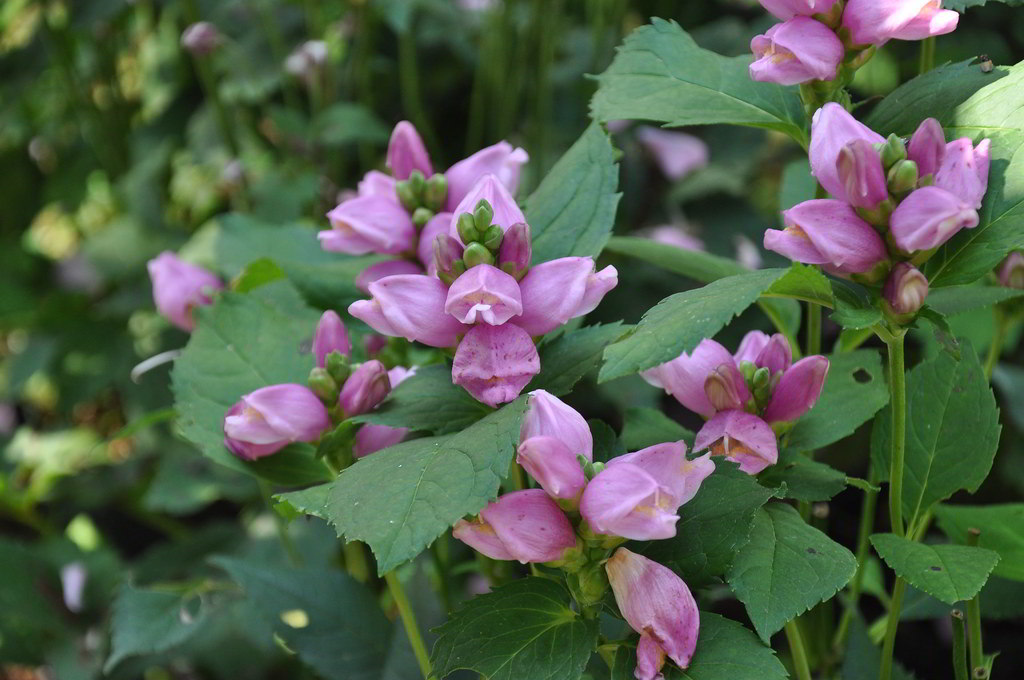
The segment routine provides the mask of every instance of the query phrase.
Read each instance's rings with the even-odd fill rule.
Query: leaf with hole
[[[953,545],[931,545],[920,543],[892,534],[873,534],[870,539],[877,553],[896,574],[915,587],[948,604],[970,599],[980,591],[999,559],[998,553],[983,548]]]

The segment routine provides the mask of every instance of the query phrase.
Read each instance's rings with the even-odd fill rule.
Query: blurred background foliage
[[[150,356],[183,346],[187,338],[154,313],[145,262],[164,249],[179,250],[223,274],[236,271],[230,257],[247,262],[271,245],[244,242],[264,225],[324,227],[323,213],[368,170],[382,165],[389,130],[401,118],[416,123],[438,165],[447,165],[483,146],[504,138],[530,151],[522,192],[529,191],[585,128],[594,75],[607,67],[621,38],[653,16],[676,19],[705,48],[729,55],[746,54],[750,38],[772,22],[753,0],[351,0],[327,3],[310,0],[4,0],[0,13],[0,436],[0,677],[293,678],[310,676],[264,621],[206,558],[213,554],[255,560],[270,570],[286,565],[258,482],[217,466],[174,436],[167,366],[132,380],[131,368]],[[756,266],[778,262],[759,248],[763,229],[778,224],[778,213],[813,191],[800,149],[773,132],[713,126],[692,131],[709,145],[709,163],[679,180],[667,179],[633,128],[617,132],[623,192],[617,234],[672,224],[713,252]],[[937,63],[987,54],[998,65],[1024,53],[1024,12],[996,4],[969,9],[955,34],[937,40]],[[988,503],[1018,498],[1024,491],[1020,428],[1024,427],[1024,372],[1013,366],[1017,342],[1010,342],[995,382],[1009,405],[997,471],[980,493]],[[694,282],[606,255],[626,274],[595,316],[632,321],[661,298]],[[685,422],[681,409],[632,377],[599,388],[592,380],[576,391],[573,404],[619,428],[625,409],[660,405]],[[917,45],[892,41],[856,77],[853,94],[867,105],[917,73]],[[112,618],[148,615],[162,608],[176,610],[180,625],[134,641],[137,654],[104,667]],[[314,521],[294,524],[295,551],[309,568],[325,568],[338,558],[333,532]],[[199,19],[212,23],[223,36],[210,55],[191,55],[181,47],[182,30]],[[862,476],[869,436],[865,431],[825,454],[831,464]],[[853,490],[832,502],[830,526],[840,540],[852,544],[858,500]],[[954,319],[954,326],[983,350],[992,334],[991,313],[985,310]],[[726,345],[761,320],[754,311],[726,331]],[[930,333],[917,334],[916,353],[936,351]],[[400,678],[409,653],[400,649],[388,677]],[[422,602],[428,621],[441,615],[434,604]],[[918,642],[925,646],[933,624],[925,620]],[[132,584],[159,585],[139,597]],[[915,668],[930,678],[928,657]]]

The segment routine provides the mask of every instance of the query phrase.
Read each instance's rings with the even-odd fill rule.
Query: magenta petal
[[[959,14],[953,10],[941,10],[939,0],[933,0],[925,9],[904,26],[893,34],[892,38],[902,40],[921,40],[931,37],[950,33],[955,30],[958,24]]]
[[[466,324],[483,323],[494,325],[500,325],[523,312],[523,307],[520,287],[515,278],[491,265],[481,264],[468,270],[456,279],[448,291],[444,311]]]
[[[734,359],[737,365],[744,361],[754,363],[761,352],[768,344],[770,339],[769,335],[759,330],[755,330],[746,333],[734,355]]]
[[[261,388],[241,398],[246,408],[250,408],[260,413],[270,426],[274,428],[278,433],[292,441],[314,441],[331,424],[326,409],[316,395],[305,386],[293,384],[280,384]]]
[[[946,143],[942,127],[935,118],[926,118],[919,126],[911,138],[907,146],[908,158],[916,163],[921,177],[935,173],[941,164],[946,152]]]
[[[195,328],[191,310],[196,306],[209,305],[212,301],[211,293],[224,287],[221,281],[212,273],[198,266],[184,261],[169,251],[165,251],[147,263],[147,268],[152,284],[154,303],[161,315],[183,330],[190,331]]]
[[[424,269],[409,260],[387,260],[370,265],[357,276],[355,282],[357,288],[364,292],[369,293],[369,284],[388,276],[422,274]]]
[[[422,140],[416,128],[409,121],[401,121],[395,127],[390,138],[387,153],[387,164],[395,178],[399,180],[406,180],[413,170],[419,170],[426,177],[433,175],[433,170],[428,153]]]
[[[928,280],[918,269],[908,262],[900,262],[892,268],[883,287],[883,297],[895,314],[914,314],[920,309],[924,302],[929,290]]]
[[[575,546],[576,536],[568,519],[559,507],[542,489],[529,489],[506,494],[480,512],[480,516],[494,531],[511,556],[522,563],[555,561],[562,558],[566,550]]]
[[[504,232],[514,224],[527,221],[525,217],[512,195],[498,177],[492,174],[482,176],[453,210],[449,226],[449,234],[455,238],[459,238],[457,227],[458,217],[464,213],[472,213],[480,200],[487,200],[491,206],[493,211],[492,224],[499,225]]]
[[[694,451],[701,451],[710,449],[713,455],[721,455],[739,464],[741,470],[750,474],[756,474],[766,467],[775,463],[778,456],[777,440],[774,431],[763,419],[744,411],[732,410],[718,413],[706,423],[698,433],[694,445]]]
[[[371,424],[363,424],[356,434],[352,452],[356,458],[360,458],[400,443],[409,431],[407,428],[397,428],[388,426]]]
[[[781,333],[776,333],[771,336],[768,343],[762,349],[754,361],[756,366],[768,368],[773,375],[777,372],[787,370],[792,363],[792,352],[788,340]]]
[[[312,346],[312,350],[318,367],[324,368],[326,364],[326,357],[332,352],[336,351],[345,356],[351,356],[351,344],[345,326],[338,314],[331,310],[327,310],[322,315],[316,328]]]
[[[890,227],[894,243],[901,249],[907,252],[930,250],[943,244],[964,228],[973,228],[979,224],[979,216],[975,209],[956,195],[937,186],[927,186],[915,190],[898,205],[890,217]]]
[[[369,289],[375,301],[379,304],[382,315],[397,335],[435,347],[449,347],[457,344],[458,336],[466,331],[466,327],[443,310],[449,290],[438,279],[422,275],[400,275],[383,278],[370,284]],[[384,329],[373,326],[378,332],[387,333]],[[350,306],[350,312],[357,316],[356,311]]]
[[[769,423],[795,420],[808,411],[818,401],[829,367],[829,361],[825,356],[816,355],[807,357],[797,362],[785,372],[775,389],[771,400],[762,417]]]
[[[680,180],[692,172],[707,165],[709,153],[707,145],[699,138],[686,133],[665,130],[650,126],[639,126],[636,131],[637,139],[654,157],[665,176],[674,181]]]
[[[820,22],[805,16],[797,16],[772,27],[764,34],[754,38],[750,44],[756,60],[750,65],[750,75],[753,80],[778,83],[784,85],[793,85],[814,80],[832,80],[836,77],[838,65],[842,62],[845,52],[843,44],[832,30]]]
[[[371,170],[365,174],[363,178],[359,183],[357,188],[359,196],[382,196],[396,201],[396,181],[393,177],[377,170]]]
[[[382,363],[376,360],[371,360],[362,364],[351,374],[342,387],[339,397],[339,403],[346,417],[350,417],[364,413],[373,409],[387,396],[392,388],[387,370]]]
[[[417,257],[429,275],[433,276],[437,274],[433,248],[436,237],[447,233],[452,214],[443,212],[435,215],[424,226],[420,233],[417,249]]]
[[[534,437],[554,437],[566,444],[574,456],[582,455],[588,460],[593,460],[593,439],[588,424],[581,414],[553,395],[543,390],[535,390],[530,393],[527,410],[522,421],[520,435],[521,442]]]
[[[609,465],[588,483],[581,499],[580,512],[592,530],[600,534],[618,536],[635,540],[650,540],[670,538],[675,535],[678,516],[672,498],[653,476],[641,467],[628,463],[621,463],[613,466]]]
[[[346,200],[326,214],[333,229],[317,233],[323,249],[330,251],[358,255],[373,253],[396,255],[413,248],[416,238],[416,230],[408,214],[394,198],[375,195],[367,195]]]
[[[617,286],[618,280],[617,269],[610,265],[600,271],[591,273],[587,279],[583,297],[572,318],[578,317],[587,314],[595,309],[607,293]]]
[[[563,440],[548,436],[537,436],[525,440],[518,446],[517,461],[548,494],[555,498],[571,499],[577,497],[583,489],[587,481],[577,456]]]
[[[515,399],[534,376],[540,372],[540,360],[532,339],[527,332],[510,323],[500,326],[476,325],[469,330],[459,345],[454,358],[452,373],[453,382],[463,387],[476,399],[493,407]]]
[[[521,168],[530,158],[524,149],[514,147],[505,140],[485,148],[456,163],[444,173],[448,182],[448,191],[447,206],[449,210],[454,210],[482,176],[489,174],[494,174],[510,193],[514,194],[518,187]]]
[[[841,105],[834,103],[827,103],[813,115],[811,138],[809,153],[812,173],[829,193],[836,198],[843,198],[844,188],[838,176],[837,162],[841,149],[855,139],[863,139],[872,144],[885,142],[884,138],[855,119]]]
[[[547,333],[577,316],[588,290],[588,284],[599,288],[605,286],[608,281],[591,283],[590,278],[594,273],[594,263],[590,257],[566,257],[533,266],[520,283],[523,306],[522,316],[514,321],[531,335],[538,336]]]
[[[935,185],[952,193],[974,209],[980,208],[987,188],[989,165],[989,140],[985,139],[974,148],[969,138],[960,138],[946,145],[941,164],[935,174]]]
[[[493,528],[483,520],[469,521],[460,519],[453,527],[453,536],[487,557],[497,560],[512,560],[516,558],[498,537]]]
[[[703,339],[689,356],[685,353],[671,361],[644,372],[642,376],[647,380],[662,388],[677,399],[682,405],[698,414],[708,418],[715,414],[716,410],[709,400],[705,391],[705,384],[709,375],[720,366],[734,363],[732,356],[723,346],[711,339]]]
[[[822,255],[828,265],[841,273],[859,273],[868,271],[888,256],[881,238],[872,226],[859,217],[849,205],[839,200],[827,199],[817,199],[803,202],[783,212],[784,221],[788,228],[803,232],[816,251]]]
[[[843,197],[851,206],[872,209],[889,197],[886,177],[879,152],[875,148],[873,144],[863,139],[854,139],[841,149],[837,162],[837,172],[844,189]]]
[[[759,0],[761,5],[769,12],[778,18],[784,20],[790,19],[796,16],[810,16],[816,14],[827,14],[838,0]]]
[[[829,264],[828,258],[817,249],[803,230],[795,227],[788,227],[784,230],[770,229],[766,230],[763,239],[763,245],[765,249],[781,254],[793,261],[808,264],[822,265]]]
[[[880,45],[896,37],[905,29],[916,35],[920,30],[917,26],[909,29],[906,27],[916,20],[918,25],[936,12],[940,5],[940,0],[848,0],[843,15],[842,25],[849,30],[854,43],[865,45],[869,44]],[[904,33],[904,39],[921,39],[910,37],[911,33]],[[942,28],[943,19],[940,17],[937,29]]]
[[[384,316],[378,301],[372,300],[361,300],[351,303],[348,309],[348,313],[352,316],[362,321],[378,332],[385,335],[395,337],[401,337],[401,333],[396,330]],[[386,345],[386,339],[380,338],[385,342],[382,344]]]
[[[704,479],[714,471],[715,466],[709,455],[690,460],[686,459],[686,446],[684,441],[659,444],[614,458],[608,462],[606,469],[624,463],[634,465],[644,470],[660,483],[661,491],[667,496],[670,507],[679,507],[694,497]]]

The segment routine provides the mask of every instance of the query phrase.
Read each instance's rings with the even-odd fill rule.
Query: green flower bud
[[[425,206],[434,212],[439,212],[444,208],[447,198],[448,188],[447,179],[443,174],[437,173],[428,179],[425,186],[423,197]]]
[[[460,238],[464,245],[468,245],[480,239],[480,233],[476,228],[473,215],[470,213],[462,213],[457,220],[457,230]]]
[[[326,358],[325,364],[328,373],[338,385],[343,384],[347,379],[351,373],[350,361],[348,357],[337,351],[332,351]]]
[[[744,377],[745,381],[749,383],[754,378],[754,374],[758,367],[751,361],[743,360],[739,366],[741,373]]]
[[[426,185],[426,179],[423,173],[419,170],[413,170],[408,177],[409,184],[416,197],[419,204],[421,205]]]
[[[771,383],[771,372],[769,368],[765,367],[760,367],[754,373],[751,382],[755,390],[762,389]]]
[[[887,185],[890,192],[896,195],[904,194],[916,188],[919,178],[918,168],[916,162],[909,160],[901,160],[892,166],[887,175]]]
[[[493,210],[487,199],[481,199],[474,208],[474,219],[476,228],[479,232],[483,233],[491,226],[491,222],[493,218]]]
[[[410,212],[414,211],[419,205],[419,200],[408,179],[396,182],[396,193],[399,201],[404,208]]]
[[[458,260],[452,263],[452,272],[455,278],[456,278],[465,272],[468,268],[468,267],[464,260]]]
[[[905,144],[902,138],[894,133],[890,134],[880,152],[883,164],[886,169],[890,168],[898,162],[907,158],[907,152]]]
[[[331,404],[336,403],[339,393],[338,385],[326,369],[315,367],[310,372],[307,383],[309,387],[324,403]]]
[[[482,237],[482,242],[487,248],[493,252],[496,252],[500,246],[504,235],[499,225],[491,225],[484,233]]]
[[[434,215],[434,211],[422,206],[415,209],[412,214],[412,220],[414,224],[418,229],[422,229],[425,225]]]
[[[468,269],[480,264],[487,264],[492,265],[494,262],[494,256],[484,245],[478,242],[472,242],[465,250],[463,256],[463,260]]]

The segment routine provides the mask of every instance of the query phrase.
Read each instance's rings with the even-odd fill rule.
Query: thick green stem
[[[893,589],[891,603],[883,645],[882,652],[879,680],[891,680],[895,638],[900,619],[900,614],[906,583],[902,578],[897,577]]]
[[[857,609],[864,577],[870,543],[869,539],[874,523],[878,494],[877,490],[869,490],[865,492],[861,510],[856,551],[857,569],[851,582],[848,599],[833,641],[833,649],[837,651],[841,650],[845,644],[852,622],[853,617]],[[874,485],[877,481],[873,467],[869,469],[868,481]]]
[[[789,645],[795,673],[798,680],[811,680],[812,677],[810,671],[806,652],[800,630],[797,624],[797,619],[789,620],[785,625],[785,633]]]
[[[984,667],[984,658],[982,638],[980,603],[980,592],[967,602],[967,622],[969,641],[970,665],[973,673],[977,673],[977,669]],[[967,538],[967,546],[977,546],[980,538],[980,531],[975,528],[969,528]]]
[[[385,574],[385,579],[400,615],[404,628],[409,639],[424,679],[431,680],[433,676],[427,649],[419,629],[415,614],[412,608],[403,586],[394,571]]]
[[[921,41],[920,46],[919,69],[920,74],[926,73],[934,68],[936,43],[936,38],[932,36]]]
[[[904,353],[904,344],[905,330],[899,328],[887,341],[889,360],[891,423],[891,442],[889,508],[892,532],[901,536],[905,533],[902,512],[902,488],[904,464],[906,417],[906,395]]]
[[[988,351],[984,367],[985,374],[988,379],[991,379],[992,374],[1002,352],[1009,324],[1006,314],[997,306],[993,308],[994,326],[993,336]]]
[[[967,659],[965,635],[964,630],[964,615],[958,610],[953,610],[951,616],[951,620],[953,632],[952,653],[952,661],[954,669],[955,680],[968,680]]]

